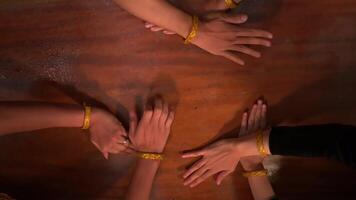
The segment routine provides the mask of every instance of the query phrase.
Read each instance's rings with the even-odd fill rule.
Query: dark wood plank
[[[163,163],[155,183],[154,194],[155,199],[251,199],[247,182],[236,173],[218,187],[210,180],[195,189],[184,188],[179,174],[190,161],[179,159],[179,151],[197,147],[238,126],[241,113],[257,98],[262,95],[269,101],[271,124],[303,124],[337,122],[356,124],[356,96],[354,92],[356,84],[355,54],[356,44],[356,2],[352,0],[294,0],[246,1],[238,10],[251,15],[247,27],[261,27],[272,31],[275,36],[273,48],[261,49],[263,57],[257,60],[243,56],[248,63],[244,68],[222,58],[212,56],[193,46],[183,45],[180,38],[150,32],[144,29],[142,22],[123,11],[110,0],[69,1],[65,0],[37,1],[5,0],[0,2],[0,100],[32,100],[66,102],[79,102],[83,100],[105,104],[127,124],[127,111],[144,102],[150,95],[161,94],[177,108],[177,116],[167,149],[168,159]],[[122,199],[129,180],[134,158],[114,155],[109,161],[105,161],[90,143],[84,133],[79,130],[63,129],[51,129],[30,133],[20,133],[0,138],[0,191],[8,193],[19,199]],[[284,199],[355,199],[356,193],[352,187],[356,184],[355,171],[339,164],[322,160],[317,160],[275,157],[268,163],[268,167],[276,170],[272,178],[277,193]],[[189,1],[196,11],[202,1]]]

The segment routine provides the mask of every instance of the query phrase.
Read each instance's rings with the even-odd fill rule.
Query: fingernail
[[[269,38],[272,39],[273,37],[272,33],[271,35],[270,33]]]
[[[245,15],[243,15],[242,17],[241,15],[241,20],[244,21],[245,21],[249,18]]]

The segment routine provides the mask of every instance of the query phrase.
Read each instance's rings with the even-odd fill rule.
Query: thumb
[[[235,14],[227,13],[223,13],[220,18],[222,20],[228,23],[237,24],[242,24],[246,22],[248,18],[248,16],[244,14]]]
[[[215,181],[216,179],[216,184],[219,185],[220,185],[222,181],[225,177],[231,173],[230,171],[223,171],[219,173],[218,172],[218,176],[217,174]]]

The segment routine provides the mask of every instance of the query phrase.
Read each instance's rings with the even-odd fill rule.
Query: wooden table
[[[242,56],[248,64],[242,67],[222,58],[210,55],[196,47],[183,45],[181,38],[151,32],[145,29],[142,21],[126,13],[110,0],[1,0],[0,5],[0,100],[28,100],[75,103],[84,101],[105,105],[111,110],[127,125],[128,121],[128,111],[143,104],[148,97],[159,94],[175,106],[177,113],[167,151],[168,158],[162,165],[156,179],[153,193],[154,199],[175,200],[252,199],[247,182],[239,175],[240,169],[217,187],[211,179],[194,189],[183,187],[181,176],[184,167],[192,161],[180,159],[179,152],[198,147],[238,127],[242,112],[261,95],[268,100],[271,124],[305,124],[335,122],[356,124],[356,0],[255,0],[245,1],[238,11],[251,14],[246,27],[259,27],[272,31],[275,36],[272,47],[268,49],[261,48],[263,56],[260,60]],[[135,158],[127,156],[114,155],[107,162],[89,141],[85,133],[80,130],[58,128],[28,133],[19,133],[0,138],[0,192],[5,192],[18,199],[123,199]],[[278,195],[283,199],[355,199],[356,172],[340,164],[319,159],[303,159],[272,157],[266,166],[275,172],[271,179]],[[193,7],[201,5],[201,0],[190,1]]]

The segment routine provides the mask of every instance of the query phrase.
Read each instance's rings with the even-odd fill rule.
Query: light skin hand
[[[183,154],[182,158],[189,158],[198,157],[202,156],[202,158],[195,163],[183,174],[184,182],[183,184],[187,186],[194,187],[196,186],[211,176],[220,172],[223,172],[221,176],[224,176],[232,172],[236,167],[239,161],[240,157],[239,153],[236,146],[237,140],[235,139],[226,139],[217,142],[201,150],[191,152]]]
[[[97,108],[92,108],[91,120],[90,131],[90,139],[92,143],[96,146],[106,159],[108,159],[110,153],[114,154],[122,152],[129,153],[133,151],[128,148],[128,145],[123,143],[127,137],[126,131],[116,117],[110,113],[104,110]]]
[[[267,107],[265,103],[261,100],[257,100],[257,104],[253,105],[252,109],[249,116],[247,112],[243,114],[243,115],[240,132],[239,135],[240,137],[249,134],[253,133],[259,130],[262,130],[266,128],[266,119]],[[259,156],[249,156],[241,159],[241,164],[245,171],[253,171],[261,169],[263,169],[262,160],[263,162],[263,157]]]
[[[155,102],[154,108],[145,110],[139,123],[135,112],[130,113],[130,119],[131,117],[129,137],[135,149],[140,152],[159,153],[163,153],[167,141],[169,136],[171,127],[174,119],[174,112],[170,110],[168,104],[159,99],[158,98]],[[155,175],[159,167],[161,160],[153,160],[139,159],[127,193],[127,200],[149,200],[152,186]]]
[[[255,45],[269,47],[271,46],[271,42],[269,40],[273,38],[273,35],[269,32],[263,30],[255,29],[243,28],[239,26],[247,21],[247,15],[239,14],[228,14],[224,12],[221,12],[208,15],[205,20],[200,23],[199,30],[197,36],[193,38],[192,43],[214,55],[222,56],[232,61],[241,65],[244,65],[245,63],[236,53],[241,53],[249,55],[253,57],[257,58],[261,57],[261,53],[246,46],[247,45]]]
[[[241,124],[240,135],[249,135],[251,136],[241,138],[220,140],[207,147],[197,151],[194,151],[183,154],[182,158],[203,157],[199,160],[185,172],[183,176],[184,180],[184,185],[188,185],[193,188],[211,176],[216,175],[215,179],[217,184],[220,185],[223,179],[228,175],[234,171],[240,159],[246,159],[244,162],[246,167],[255,163],[261,163],[261,159],[258,155],[255,145],[255,136],[249,134],[255,132],[265,125],[266,106],[261,101],[257,101],[259,102],[253,106],[249,118],[248,113],[244,113]],[[247,146],[243,146],[245,140],[250,142]],[[256,152],[250,154],[250,149],[252,149]]]
[[[217,11],[226,11],[229,9],[226,5],[225,1],[223,0],[201,0],[200,6],[204,6],[205,15],[206,13]],[[172,35],[177,34],[173,31],[171,31],[163,28],[151,23],[147,22],[145,22],[145,28],[149,29],[153,32],[158,32],[162,31],[164,34],[168,35]],[[175,5],[181,5],[185,4],[189,4],[189,1],[174,1]],[[234,0],[234,1],[237,5],[243,0]],[[183,5],[188,7],[191,5]]]
[[[262,30],[256,29],[242,28],[237,26],[246,22],[248,17],[242,14],[227,14],[223,12],[216,13],[213,13],[205,16],[205,21],[201,21],[199,25],[198,35],[192,40],[192,43],[214,55],[222,56],[232,61],[244,66],[245,62],[236,53],[240,53],[246,54],[256,58],[261,57],[261,53],[246,46],[247,45],[255,45],[268,47],[272,46],[269,40],[273,38],[273,35],[269,32]],[[145,27],[155,32],[162,31],[168,35],[176,34],[173,31],[167,30],[149,23],[145,23]]]
[[[170,110],[168,104],[157,98],[153,109],[146,109],[143,114],[142,118],[138,124],[137,121],[137,117],[134,112],[130,114],[131,119],[130,126],[130,132],[129,134],[130,140],[136,150],[142,152],[146,152],[159,153],[163,152],[165,146],[170,132],[170,129],[174,119],[174,112]]]

